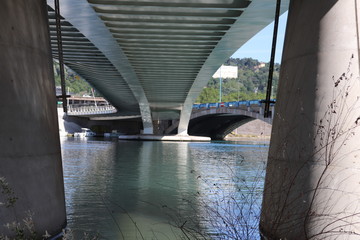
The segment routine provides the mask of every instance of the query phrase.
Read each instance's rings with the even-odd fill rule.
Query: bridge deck
[[[186,125],[191,112],[192,105],[198,95],[219,66],[229,58],[237,49],[273,20],[275,9],[275,2],[271,0],[242,0],[234,1],[212,0],[200,1],[196,0],[162,1],[155,0],[149,1],[77,0],[61,0],[60,4],[63,52],[65,64],[84,78],[104,96],[118,111],[120,115],[137,115],[141,114],[144,126],[152,133],[152,120],[170,120],[182,118],[180,125]],[[54,5],[53,0],[48,0],[52,48],[54,57],[58,58]],[[288,8],[288,0],[282,2],[282,13]]]

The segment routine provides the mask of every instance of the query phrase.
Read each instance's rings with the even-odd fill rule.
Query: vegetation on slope
[[[223,65],[228,66],[238,66],[238,78],[234,79],[222,79],[222,101],[226,102],[229,101],[236,101],[254,99],[265,99],[268,78],[269,64],[262,63],[255,59],[249,58],[237,59],[239,58],[231,58]],[[201,103],[218,102],[220,98],[220,78],[211,78],[208,83],[201,93],[196,102]],[[272,98],[276,95],[278,84],[280,64],[275,64],[273,77]]]
[[[84,95],[91,95],[91,89],[92,87],[83,79],[77,74],[69,69],[69,68],[65,67],[65,81],[66,91],[71,93],[71,95],[81,96]],[[61,86],[61,82],[59,65],[58,62],[54,62],[54,71],[55,85],[57,86]]]

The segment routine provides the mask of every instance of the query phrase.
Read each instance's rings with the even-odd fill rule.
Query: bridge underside
[[[117,109],[120,116],[141,115],[144,127],[148,133],[153,133],[153,121],[181,119],[179,129],[186,131],[194,101],[213,74],[237,49],[274,19],[275,0],[246,0],[228,1],[218,0],[167,1],[153,0],[149,1],[79,0],[60,0],[62,41],[65,64],[85,79],[105,97]],[[48,7],[52,49],[54,58],[58,58],[56,26],[53,0],[48,0]],[[287,9],[288,0],[282,2],[282,13]]]
[[[189,134],[197,136],[205,136],[209,137],[213,140],[223,140],[225,137],[227,135],[240,126],[251,121],[255,119],[248,116],[241,115],[223,114],[216,114],[214,115],[208,115],[204,116],[194,119],[190,120],[189,125]]]

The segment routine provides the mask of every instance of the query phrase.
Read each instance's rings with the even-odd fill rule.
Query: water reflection
[[[265,161],[267,155],[268,145],[262,144],[240,144],[235,142],[229,143],[213,143],[209,145],[205,145],[197,144],[192,147],[193,152],[192,156],[199,160],[196,169],[196,173],[201,181],[200,191],[197,201],[200,205],[201,215],[205,217],[202,221],[202,225],[206,227],[208,232],[212,234],[212,238],[219,239],[259,239],[258,224],[260,214],[260,210],[264,177]]]
[[[245,189],[240,185],[256,180],[256,190],[261,192],[262,181],[259,185],[259,169],[263,169],[263,162],[267,154],[267,145],[252,145],[235,143],[191,143],[159,142],[119,141],[104,141],[73,139],[63,139],[62,148],[68,221],[68,225],[75,233],[75,238],[84,232],[99,233],[100,239],[180,239],[181,231],[177,228],[168,224],[198,224],[197,228],[209,229],[210,232],[217,232],[213,225],[209,225],[206,215],[210,214],[204,206],[204,202],[209,203],[219,200],[219,193],[213,189],[221,190],[222,194],[237,193],[239,189]],[[261,172],[260,179],[264,178]]]

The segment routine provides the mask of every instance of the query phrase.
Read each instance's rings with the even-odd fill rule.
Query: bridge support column
[[[187,136],[188,134],[188,127],[191,115],[192,109],[192,102],[189,101],[190,103],[185,102],[185,103],[181,112],[179,121],[178,130],[178,135],[182,135]]]
[[[359,8],[357,1],[349,0],[306,0],[300,1],[292,0],[290,6],[278,95],[269,153],[260,225],[260,229],[265,239],[357,239],[360,232],[360,180],[360,154],[359,150],[360,122],[359,41]]]
[[[29,210],[33,213],[33,219],[37,233],[41,236],[47,231],[51,234],[59,233],[66,224],[66,218],[61,157],[56,109],[56,103],[49,36],[46,1],[40,0],[2,0],[0,4],[0,121],[0,177],[4,178],[14,193],[5,193],[1,191],[4,185],[0,183],[0,202],[7,204],[9,200],[16,200],[12,207],[6,207],[0,204],[0,233],[10,236],[15,233],[8,230],[4,225],[15,221],[22,224]]]
[[[143,126],[143,130],[142,134],[147,134],[151,135],[154,134],[154,130],[152,118],[151,113],[151,111],[148,103],[144,104],[145,103],[140,103],[139,106],[140,106],[140,110],[142,119]]]

